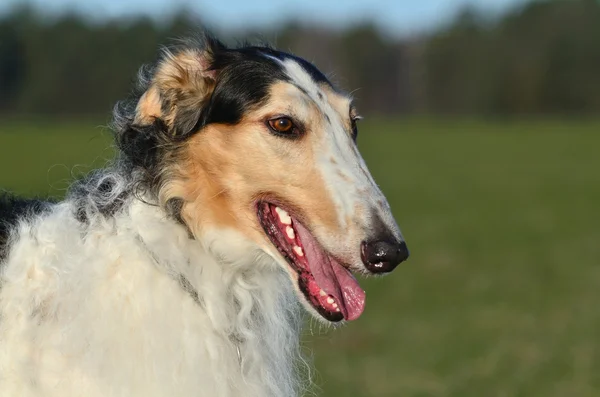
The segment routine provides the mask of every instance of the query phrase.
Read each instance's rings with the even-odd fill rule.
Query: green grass
[[[334,331],[325,331],[314,325],[304,344],[314,352],[321,396],[398,396],[509,397],[600,396],[600,382],[600,276],[600,123],[588,122],[538,121],[524,122],[504,122],[407,120],[374,122],[361,125],[360,147],[372,172],[386,194],[411,250],[411,258],[389,277],[361,281],[367,292],[366,313],[357,321]],[[0,125],[0,185],[23,193],[60,195],[69,181],[73,165],[81,164],[78,174],[110,158],[109,133],[90,124],[11,124]]]
[[[61,197],[74,179],[80,177],[95,168],[104,166],[113,156],[111,131],[104,125],[91,122],[37,121],[27,123],[15,121],[0,123],[0,188],[14,191],[24,195],[33,195]]]

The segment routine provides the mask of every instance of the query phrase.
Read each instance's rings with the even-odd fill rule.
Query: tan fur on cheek
[[[341,233],[336,209],[326,188],[324,181],[314,163],[312,150],[313,142],[308,138],[304,141],[291,141],[270,135],[261,122],[246,121],[234,126],[212,125],[197,133],[186,143],[176,178],[165,188],[163,202],[172,197],[179,197],[185,200],[181,215],[194,234],[201,234],[210,228],[234,228],[258,243],[267,241],[258,220],[255,205],[257,199],[274,199],[293,212],[308,227],[327,234]]]
[[[236,221],[229,191],[224,183],[228,174],[228,154],[221,146],[219,137],[204,137],[199,135],[190,141],[187,150],[187,157],[186,166],[183,172],[184,179],[181,195],[185,202],[182,215],[184,219],[194,229],[200,233],[204,227],[216,226],[221,227],[235,227]]]
[[[245,132],[241,125],[235,127],[218,125],[210,125],[189,139],[182,150],[180,165],[176,173],[177,177],[173,179],[165,189],[161,203],[165,203],[171,197],[182,198],[184,202],[181,214],[184,221],[193,234],[198,237],[216,229],[234,229],[257,243],[263,243],[267,240],[258,222],[256,211],[253,205],[254,194],[247,189],[253,185],[252,178],[243,173],[248,148],[240,147],[239,139],[244,136]]]

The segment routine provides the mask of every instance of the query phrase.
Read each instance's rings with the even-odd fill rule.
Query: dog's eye
[[[268,123],[270,127],[275,133],[282,134],[290,134],[294,132],[295,128],[294,124],[290,118],[286,117],[281,117],[269,120]]]
[[[358,131],[357,122],[363,118],[359,116],[356,116],[351,118],[351,130],[353,140],[356,141],[358,135]]]

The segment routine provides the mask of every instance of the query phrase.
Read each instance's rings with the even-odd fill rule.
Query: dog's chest
[[[5,348],[0,352],[0,386],[8,395],[31,396],[177,396],[263,396],[271,394],[262,389],[261,382],[250,367],[262,360],[255,355],[261,351],[253,342],[238,339],[227,325],[229,302],[221,301],[221,312],[213,296],[195,298],[173,278],[134,258],[123,258],[127,263],[113,264],[100,273],[81,275],[81,285],[66,287],[51,284],[62,282],[43,273],[48,269],[42,267],[38,276],[47,279],[46,291],[34,290],[32,283],[21,285],[4,285],[1,298],[9,300],[17,289],[26,289],[22,299],[44,303],[36,308],[24,306],[23,302],[3,306],[2,318],[5,326],[0,332],[0,339]],[[240,360],[246,352],[254,352],[243,370]],[[91,260],[86,264],[90,271],[100,265]]]

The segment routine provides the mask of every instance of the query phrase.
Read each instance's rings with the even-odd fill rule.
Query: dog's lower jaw
[[[0,291],[0,313],[4,323],[0,333],[0,389],[5,395],[34,396],[113,396],[120,395],[168,396],[179,395],[210,396],[295,396],[300,394],[300,381],[296,374],[301,312],[287,275],[274,267],[269,256],[246,251],[253,246],[231,231],[215,230],[202,241],[190,239],[184,227],[168,219],[159,209],[136,200],[109,220],[91,219],[83,226],[74,216],[70,202],[58,205],[48,214],[30,223],[21,225],[4,266],[3,285]],[[190,284],[184,289],[177,275],[183,276]]]

